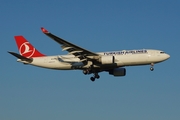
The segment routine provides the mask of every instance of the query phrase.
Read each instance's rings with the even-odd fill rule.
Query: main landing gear
[[[95,81],[95,79],[99,79],[100,77],[97,72],[92,72],[91,70],[87,69],[88,70],[83,70],[83,72],[85,75],[93,73],[94,75],[91,77],[90,78],[91,81]]]
[[[153,71],[154,69],[153,65],[154,67],[154,63],[151,63],[151,65],[150,70]]]
[[[96,77],[98,79],[101,77],[97,74],[99,73],[94,73],[94,76],[90,78],[91,81],[95,81]]]

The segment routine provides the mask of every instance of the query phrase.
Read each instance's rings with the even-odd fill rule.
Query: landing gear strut
[[[153,71],[154,69],[153,65],[154,67],[154,63],[151,63],[151,65],[150,70]]]

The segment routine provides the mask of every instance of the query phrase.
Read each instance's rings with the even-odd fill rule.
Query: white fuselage
[[[162,51],[158,50],[143,49],[141,50],[127,50],[108,52],[102,52],[96,53],[103,56],[114,56],[116,65],[115,67],[131,66],[140,65],[146,65],[158,63],[164,61],[170,57],[170,56]],[[55,55],[57,56],[52,56],[36,57],[32,59],[34,60],[30,63],[27,63],[20,60],[17,61],[25,63],[40,67],[52,69],[65,70],[71,70],[73,66],[76,66],[82,69],[90,67],[87,65],[84,66],[80,59],[76,57],[73,55]],[[99,65],[95,65],[93,66],[99,68],[97,67],[107,66],[107,64],[103,64]]]

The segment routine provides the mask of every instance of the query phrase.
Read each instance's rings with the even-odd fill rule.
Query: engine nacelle
[[[110,76],[111,75],[118,76],[125,76],[126,74],[126,69],[124,68],[116,68],[114,69],[109,71]]]
[[[99,58],[99,62],[101,62],[103,64],[111,64],[115,63],[115,57],[113,56],[102,56]]]

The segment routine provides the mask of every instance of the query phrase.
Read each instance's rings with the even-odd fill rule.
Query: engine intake
[[[109,71],[110,76],[111,75],[118,76],[125,76],[126,74],[126,69],[124,68],[116,68],[114,69]]]

